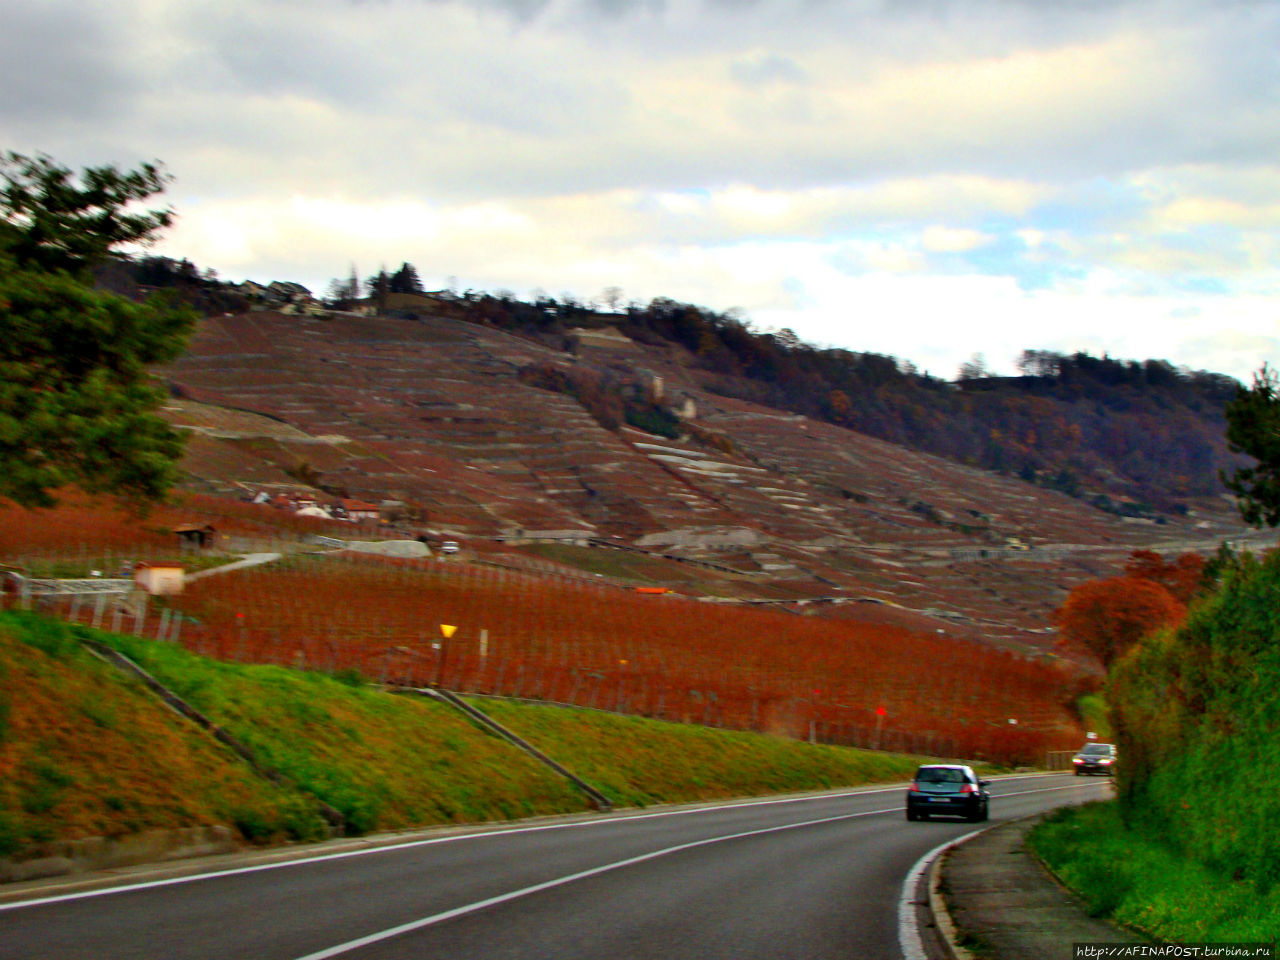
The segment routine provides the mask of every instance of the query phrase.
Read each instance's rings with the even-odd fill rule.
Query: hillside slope
[[[0,857],[24,861],[54,855],[97,855],[105,866],[112,852],[94,844],[81,845],[78,854],[61,844],[95,837],[122,840],[150,831],[223,826],[239,843],[308,840],[328,835],[317,800],[341,810],[348,833],[583,811],[585,800],[571,784],[443,705],[299,670],[210,661],[170,644],[93,631],[26,614],[0,611]],[[619,806],[709,799],[905,779],[920,758],[805,744],[776,738],[587,712],[514,704],[494,704],[501,721],[599,787]],[[292,782],[282,788],[253,775],[232,753],[151,695],[137,681],[95,657],[80,643],[84,637],[117,646]],[[50,860],[31,869],[57,872],[59,864]]]
[[[838,426],[724,396],[707,388],[693,353],[676,343],[643,344],[612,330],[580,331],[563,347],[453,317],[289,316],[265,311],[205,319],[186,356],[164,371],[177,398],[167,415],[194,433],[185,467],[202,488],[229,492],[317,485],[335,495],[407,501],[428,528],[458,538],[528,540],[554,532],[688,559],[709,560],[742,575],[736,584],[708,584],[702,592],[756,599],[867,598],[901,604],[947,624],[964,623],[994,641],[1043,648],[1046,619],[1074,582],[1109,571],[1132,549],[1210,549],[1241,530],[1229,502],[1211,499],[1162,523],[1127,521],[1044,487],[903,448]],[[639,411],[660,411],[652,426],[666,436],[611,422],[608,403],[620,398]]]

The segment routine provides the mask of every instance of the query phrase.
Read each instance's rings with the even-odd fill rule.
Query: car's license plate
[[[940,803],[946,803],[950,802],[950,798],[942,797],[932,797],[929,802]]]

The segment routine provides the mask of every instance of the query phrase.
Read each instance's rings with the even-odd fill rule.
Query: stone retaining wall
[[[210,825],[167,830],[155,829],[117,838],[95,837],[50,843],[34,848],[20,860],[0,859],[0,883],[17,882],[148,863],[234,852],[240,847],[231,828],[224,825]]]

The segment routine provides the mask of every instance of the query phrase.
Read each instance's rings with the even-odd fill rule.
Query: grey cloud
[[[6,3],[0,45],[0,123],[26,125],[35,119],[50,127],[108,115],[127,108],[127,98],[141,89],[140,79],[117,62],[127,47],[127,27],[113,11],[68,3]]]
[[[576,5],[580,10],[571,10],[570,13],[600,14],[610,18],[624,17],[637,12],[660,13],[666,9],[668,0],[582,0]],[[518,23],[528,23],[537,19],[553,7],[553,0],[465,0],[466,4],[477,9],[496,11],[507,15]],[[354,6],[363,6],[389,3],[395,0],[346,0]],[[414,2],[426,5],[441,5],[454,2],[456,0],[414,0]],[[718,0],[718,2],[743,2],[743,0]]]
[[[1239,4],[1232,15],[1207,16],[1174,53],[1193,68],[1183,89],[1117,102],[1084,105],[1070,116],[1039,114],[1032,103],[1017,117],[996,117],[986,128],[964,117],[932,116],[926,108],[882,125],[857,113],[843,130],[812,106],[825,78],[805,74],[805,52],[845,33],[849,62],[878,64],[996,56],[1038,41],[1042,13],[1069,36],[1095,35],[1118,23],[1159,23],[1155,0],[1046,8],[1036,0],[895,0],[468,0],[381,0],[173,6],[155,22],[175,35],[157,38],[174,55],[162,65],[133,64],[120,39],[129,29],[66,0],[23,6],[4,41],[10,53],[33,50],[59,75],[77,78],[74,91],[56,83],[32,95],[39,108],[10,102],[0,113],[0,134],[22,117],[34,137],[61,116],[101,119],[84,136],[111,136],[169,160],[181,180],[180,157],[211,180],[234,166],[266,179],[259,188],[329,189],[335,183],[363,196],[398,186],[461,197],[491,194],[495,184],[524,195],[620,188],[679,189],[734,181],[775,189],[947,173],[1016,177],[1085,179],[1215,158],[1274,157],[1279,128],[1273,51],[1280,43],[1274,5]],[[714,64],[738,84],[769,93],[727,106],[737,115],[645,117],[631,98],[632,85],[670,64]],[[570,37],[573,15],[673,11],[682,14],[680,31],[644,17]],[[491,16],[465,36],[451,36],[465,8],[556,20],[551,26],[490,30]],[[13,57],[0,58],[0,71],[15,72]],[[919,17],[946,17],[945,30]],[[1192,0],[1179,0],[1173,10],[1190,11]]]
[[[731,75],[735,81],[745,86],[760,86],[778,83],[799,84],[804,83],[809,79],[806,73],[793,59],[775,54],[768,54],[733,62],[730,67]]]

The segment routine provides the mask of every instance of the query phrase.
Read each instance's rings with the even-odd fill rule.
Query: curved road
[[[491,960],[497,958],[563,960],[716,960],[852,958],[859,960],[920,960],[937,955],[915,919],[918,892],[907,878],[919,876],[930,852],[983,826],[956,821],[905,822],[903,786],[892,786],[707,806],[671,808],[438,834],[397,845],[372,847],[0,904],[0,955],[6,959],[115,960],[119,958],[297,960],[341,957],[350,960]],[[1109,782],[1058,774],[998,779],[992,786],[992,825],[1064,804],[1110,796]]]

